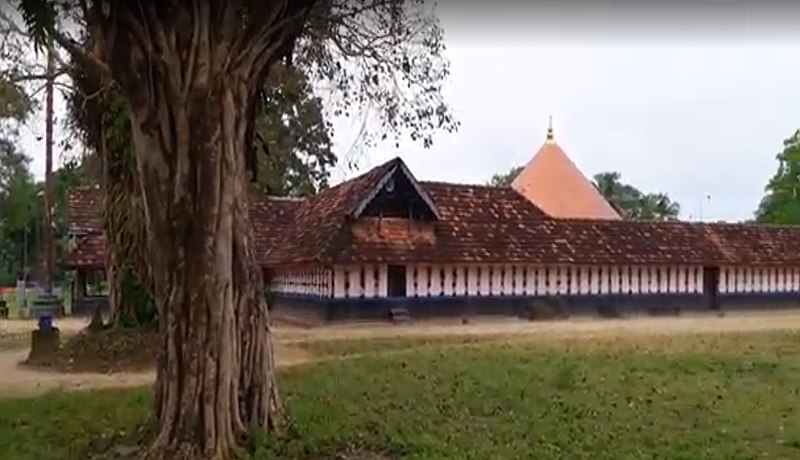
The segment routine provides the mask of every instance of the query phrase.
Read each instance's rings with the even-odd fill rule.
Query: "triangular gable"
[[[392,179],[396,178],[398,174],[405,178],[412,188],[417,197],[422,201],[429,212],[434,216],[435,220],[441,220],[441,214],[431,197],[422,187],[402,160],[398,157],[391,161],[392,165],[366,195],[362,197],[355,207],[350,213],[350,217],[357,218],[362,216],[364,212]]]

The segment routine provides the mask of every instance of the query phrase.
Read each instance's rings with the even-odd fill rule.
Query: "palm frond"
[[[51,0],[18,0],[18,6],[19,10],[34,44],[34,48],[37,52],[41,52],[47,49],[51,42],[52,36],[52,32],[55,28],[57,17],[55,6]]]

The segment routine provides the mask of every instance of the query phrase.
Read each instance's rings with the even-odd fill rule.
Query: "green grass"
[[[260,443],[256,458],[304,459],[337,452],[351,445],[360,445],[410,459],[738,459],[800,459],[800,333],[767,334],[685,336],[668,338],[515,342],[510,344],[484,343],[455,347],[426,344],[421,348],[377,346],[408,351],[383,355],[376,354],[289,369],[281,372],[280,381],[289,415],[289,430],[284,438]],[[0,459],[83,459],[91,441],[114,436],[144,420],[149,407],[150,391],[141,389],[126,391],[102,391],[87,393],[55,393],[33,399],[0,401]]]
[[[383,353],[403,351],[414,349],[474,344],[495,342],[508,339],[514,336],[495,334],[476,335],[458,334],[443,336],[414,336],[349,339],[314,340],[298,342],[297,345],[317,356],[331,357],[336,356],[341,357],[374,353]]]

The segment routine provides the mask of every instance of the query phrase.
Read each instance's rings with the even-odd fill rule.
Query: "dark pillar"
[[[76,270],[75,283],[75,299],[77,300],[85,298],[87,294],[87,283],[86,268],[79,268]]]

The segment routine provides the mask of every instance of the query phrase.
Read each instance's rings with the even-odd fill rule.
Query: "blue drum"
[[[38,319],[38,326],[40,331],[51,331],[52,329],[52,316],[50,315],[41,315]]]

